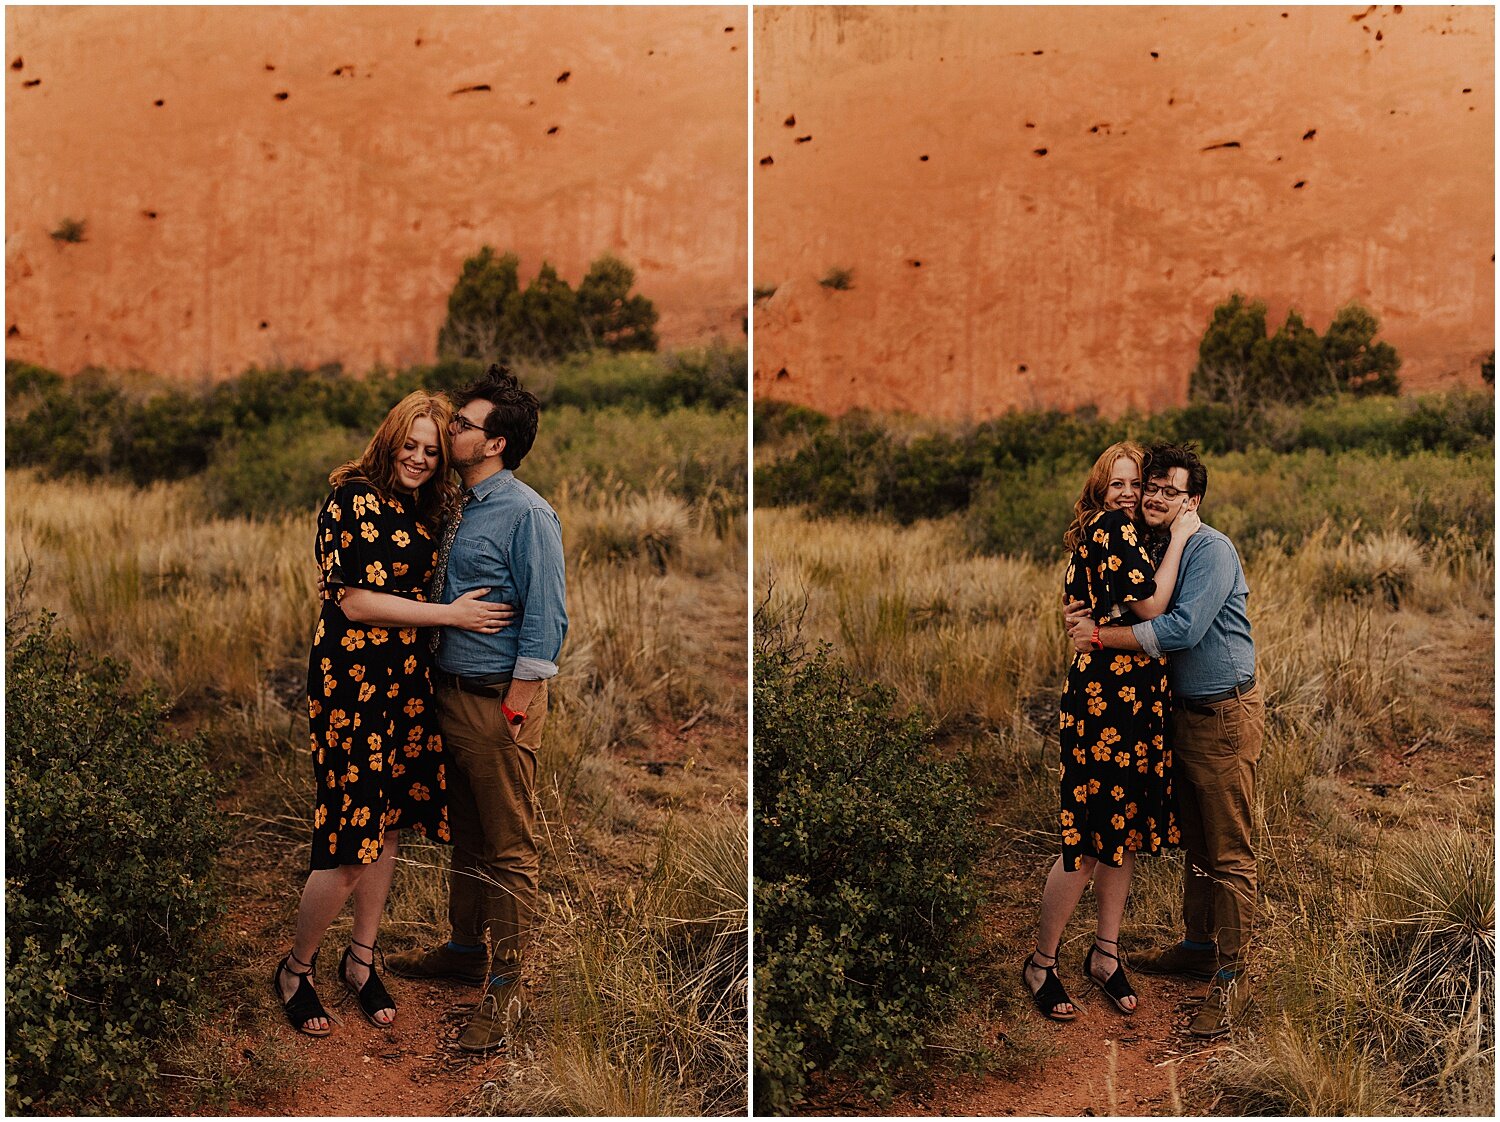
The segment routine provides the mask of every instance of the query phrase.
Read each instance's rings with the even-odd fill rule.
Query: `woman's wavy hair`
[[[359,458],[343,463],[330,474],[329,481],[334,488],[348,482],[367,482],[388,499],[395,499],[397,490],[396,456],[404,444],[416,420],[427,416],[435,423],[438,433],[438,465],[430,481],[417,489],[415,515],[427,526],[436,528],[456,504],[458,491],[451,469],[451,441],[449,429],[454,410],[445,396],[418,390],[408,395],[393,407],[379,426]]]
[[[1109,446],[1098,458],[1090,470],[1074,508],[1074,517],[1064,536],[1064,542],[1070,554],[1075,552],[1083,539],[1085,526],[1092,517],[1103,509],[1108,484],[1116,461],[1122,457],[1132,460],[1136,465],[1141,483],[1145,482],[1147,453],[1142,446],[1132,441],[1122,441]]]

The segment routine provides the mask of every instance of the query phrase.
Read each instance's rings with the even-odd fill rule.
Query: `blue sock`
[[[451,940],[446,944],[446,949],[463,953],[473,953],[483,950],[483,945],[462,945]]]
[[[1184,938],[1180,945],[1186,949],[1198,951],[1207,951],[1215,949],[1215,944],[1211,942],[1198,942]]]
[[[1226,982],[1233,981],[1236,975],[1236,970],[1231,967],[1220,968],[1215,977],[1217,981]]]
[[[500,975],[492,975],[489,979],[488,986],[493,987],[508,984],[514,981],[512,977]]]

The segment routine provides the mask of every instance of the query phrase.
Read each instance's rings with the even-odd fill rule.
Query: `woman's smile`
[[[397,453],[395,459],[398,480],[405,489],[413,491],[433,477],[439,460],[438,434],[436,425],[429,417],[420,417],[413,424],[406,440]]]

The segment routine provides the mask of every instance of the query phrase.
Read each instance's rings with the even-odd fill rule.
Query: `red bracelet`
[[[1104,646],[1100,637],[1099,625],[1095,624],[1090,642],[1091,647],[1096,650],[1102,650]]]
[[[504,700],[502,700],[502,711],[508,723],[512,725],[519,725],[525,722],[526,717],[525,713],[510,709]]]

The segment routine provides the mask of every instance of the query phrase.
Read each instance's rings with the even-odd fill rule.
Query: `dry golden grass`
[[[711,496],[692,507],[663,494],[579,487],[558,496],[569,562],[570,628],[540,759],[545,903],[532,984],[546,994],[518,1080],[514,1111],[671,1114],[736,1113],[746,1103],[746,847],[744,753],[744,515],[726,514]],[[221,521],[205,517],[193,482],[138,489],[110,484],[48,481],[13,471],[7,477],[7,584],[15,609],[54,611],[88,651],[124,662],[138,681],[155,683],[186,723],[210,736],[238,783],[237,894],[257,899],[291,926],[312,805],[301,689],[316,611],[311,525],[305,518]],[[384,930],[393,947],[429,941],[445,932],[447,848],[413,843],[404,845]],[[200,1090],[201,1105],[243,1104],[299,1073],[268,1050],[261,1066],[223,1063],[189,1032],[172,1051],[171,1064]],[[696,714],[701,727],[725,730],[660,777],[646,774],[627,754],[654,756],[656,740]],[[264,980],[240,971],[240,962],[259,964],[255,949],[238,944],[225,978],[260,988]],[[231,1019],[252,1036],[270,1029],[274,1012],[257,1004]],[[633,542],[629,549],[589,551],[599,541]],[[347,916],[330,928],[329,941],[347,936]],[[654,854],[652,866],[629,872],[641,853]]]

